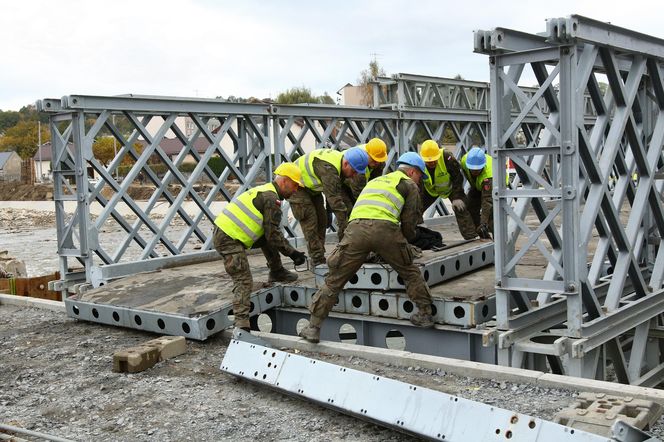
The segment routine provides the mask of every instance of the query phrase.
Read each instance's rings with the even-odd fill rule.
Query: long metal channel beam
[[[446,255],[440,258],[435,258],[420,265],[421,272],[428,285],[432,286],[442,282],[494,263],[494,243],[486,243],[453,255]],[[363,264],[361,268],[349,281],[343,288],[348,289],[378,290],[405,289],[404,283],[396,271],[388,265],[372,264]],[[329,270],[326,265],[317,266],[314,272],[316,276],[316,285],[321,286]]]
[[[357,290],[342,290],[332,311],[352,314],[408,320],[415,311],[415,306],[404,292],[373,292]],[[433,307],[433,318],[435,323],[469,327],[473,327],[492,319],[495,314],[495,298],[491,295],[485,299],[479,300],[451,300],[434,298]],[[312,298],[317,289],[311,287],[286,285],[283,291],[283,306],[305,308],[312,304]]]
[[[230,303],[219,310],[196,316],[184,314],[168,313],[114,305],[80,301],[73,297],[68,297],[64,300],[68,317],[98,323],[184,337],[202,341],[232,325],[233,321],[229,317],[229,313],[232,308]],[[281,287],[276,286],[271,288],[254,293],[251,298],[252,308],[249,316],[255,316],[281,305]]]
[[[212,251],[196,252],[164,257],[156,258],[133,262],[109,264],[101,266],[93,266],[91,269],[91,282],[94,287],[98,287],[116,279],[141,272],[153,271],[173,267],[186,265],[203,263],[220,259],[218,252]]]
[[[326,407],[406,433],[430,440],[454,442],[473,440],[489,441],[496,440],[551,442],[607,442],[607,437],[568,428],[564,426],[504,409],[403,382],[247,342],[231,340],[220,366],[221,371],[314,402]]]
[[[645,34],[578,15],[570,15],[569,17],[547,19],[547,26],[548,41],[565,43],[579,41],[610,47],[618,50],[643,54],[664,60],[664,40]]]
[[[333,312],[322,324],[321,339],[338,342],[352,342],[359,345],[406,350],[411,352],[493,364],[497,363],[496,348],[493,342],[493,335],[490,331],[446,325],[437,325],[433,328],[427,329],[414,326],[407,321],[369,316],[362,316]],[[298,325],[306,322],[309,318],[309,312],[303,309],[283,308],[275,308],[272,332],[290,335],[297,335]]]
[[[472,88],[482,88],[489,89],[489,83],[469,80],[457,79],[422,75],[405,73],[399,73],[395,76],[396,80],[401,80],[409,82],[417,82],[437,84],[448,86],[456,86]]]

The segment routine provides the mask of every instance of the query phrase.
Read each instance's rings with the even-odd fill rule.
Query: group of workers
[[[313,266],[327,263],[329,270],[324,283],[312,298],[310,323],[300,332],[300,336],[311,342],[319,342],[321,325],[337,301],[339,292],[365,261],[370,252],[377,254],[398,273],[405,283],[407,294],[418,309],[410,318],[412,324],[422,327],[433,327],[432,298],[428,287],[413,259],[413,252],[409,243],[414,241],[425,210],[439,198],[449,198],[462,236],[466,239],[490,239],[492,222],[492,159],[480,147],[474,147],[458,161],[453,154],[439,147],[435,140],[427,140],[421,145],[420,153],[406,152],[396,160],[397,170],[383,175],[385,163],[388,157],[386,144],[380,138],[373,138],[368,143],[345,150],[317,149],[300,157],[293,163],[283,163],[274,170],[274,181],[246,191],[232,200],[216,218],[213,236],[214,247],[223,258],[224,267],[233,280],[233,310],[235,327],[249,330],[250,297],[253,281],[245,250],[260,247],[267,261],[270,282],[293,282],[298,275],[283,268],[280,254],[290,257],[296,266],[306,263],[306,255],[291,246],[281,232],[281,203],[285,198],[289,201],[294,217],[299,221],[307,246],[308,255]],[[339,242],[326,261],[324,244],[328,220],[325,203],[336,217]],[[470,185],[469,193],[464,192],[464,176]]]

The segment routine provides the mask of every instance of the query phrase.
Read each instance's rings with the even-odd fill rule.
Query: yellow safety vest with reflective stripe
[[[466,165],[467,153],[461,158],[461,167],[467,179],[471,185],[478,191],[482,191],[482,183],[485,179],[492,178],[492,157],[485,153],[486,163],[480,174],[474,179],[470,173],[470,171]]]
[[[438,160],[434,172],[434,178],[433,180],[430,174],[428,168],[426,168],[426,176],[430,179],[424,181],[424,187],[428,194],[435,197],[448,198],[452,191],[451,177],[447,170],[444,158],[444,152]]]
[[[335,167],[339,174],[341,174],[341,166],[343,158],[343,152],[330,149],[317,149],[297,159],[296,164],[300,167],[303,184],[307,188],[317,192],[322,192],[323,188],[321,180],[315,173],[313,169],[313,162],[315,158],[329,163]]]
[[[407,175],[399,170],[379,177],[369,181],[360,194],[352,210],[349,220],[358,219],[371,219],[386,220],[398,224],[400,221],[401,212],[405,201],[403,197],[396,188],[399,182],[403,179],[410,179]],[[390,238],[386,238],[385,241],[390,241]]]
[[[263,214],[253,205],[253,201],[259,192],[271,191],[278,194],[275,186],[271,182],[263,185],[255,187],[246,191],[231,201],[215,219],[215,224],[228,236],[243,243],[247,248],[251,248],[256,241],[264,235],[263,220]]]

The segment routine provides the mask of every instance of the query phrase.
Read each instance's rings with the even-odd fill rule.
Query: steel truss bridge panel
[[[461,251],[457,248],[452,248],[446,251],[436,252],[425,250],[422,257],[415,260],[425,280],[430,287],[464,274],[477,270],[494,262],[494,243],[482,243],[478,241],[462,245],[465,250]],[[343,288],[347,289],[378,290],[385,290],[404,289],[405,285],[395,270],[386,264],[364,264]],[[324,283],[324,279],[329,270],[326,264],[315,267],[316,285],[320,286]]]
[[[559,424],[418,386],[290,353],[232,339],[219,368],[224,372],[319,404],[393,429],[430,440],[456,442],[472,440],[493,441],[503,440],[549,442],[574,441],[596,442],[613,440],[606,437],[568,428]]]
[[[500,339],[499,363],[520,366],[535,364],[556,367],[556,371],[576,376],[602,378],[610,361],[619,382],[640,384],[664,381],[664,352],[658,332],[661,322],[664,274],[664,206],[661,195],[664,190],[662,145],[664,141],[664,40],[576,15],[546,20],[546,32],[538,36],[500,28],[475,33],[475,51],[490,55],[491,83],[491,116],[490,153],[494,159],[494,230],[496,243],[504,245],[496,252],[496,326],[507,335],[518,333],[517,345]],[[530,252],[539,253],[547,262],[543,277],[525,277],[515,265]],[[562,324],[554,333],[569,340],[564,346],[526,341]],[[544,129],[519,140],[527,114],[536,116]],[[523,75],[533,74],[538,84],[531,96],[517,86]],[[516,166],[517,182],[508,186],[502,164],[509,160]],[[591,123],[586,119],[589,102],[597,117]],[[537,297],[537,308],[524,300],[531,294]],[[611,279],[601,280],[608,263],[611,269]],[[519,101],[522,111],[515,115],[512,101]],[[527,332],[512,329],[517,322],[526,325]],[[550,357],[565,352],[560,361]]]

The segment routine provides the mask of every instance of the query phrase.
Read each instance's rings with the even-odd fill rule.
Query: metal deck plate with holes
[[[108,283],[104,286],[65,299],[67,313],[72,318],[172,335],[178,335],[193,339],[202,340],[232,325],[232,284],[230,277],[224,271],[220,260],[208,263],[167,269],[134,275]],[[255,291],[252,295],[250,316],[254,316],[281,305],[281,286],[266,286],[267,270],[258,268],[254,273]],[[258,258],[252,255],[250,262]]]
[[[429,250],[422,251],[422,256],[414,261],[420,268],[423,276],[428,285],[432,286],[494,263],[494,242],[469,241],[471,242],[459,241],[449,244],[450,248],[436,252]],[[364,264],[345,286],[346,289],[378,290],[405,289],[404,283],[395,270],[386,264]],[[325,276],[329,270],[325,264],[315,268],[317,286],[322,285]]]
[[[607,438],[578,430],[573,430],[555,423],[425,388],[309,358],[232,339],[221,364],[222,371],[317,403],[400,431],[433,440],[453,442],[462,441],[513,441],[562,442],[567,441],[582,442],[607,441]]]

